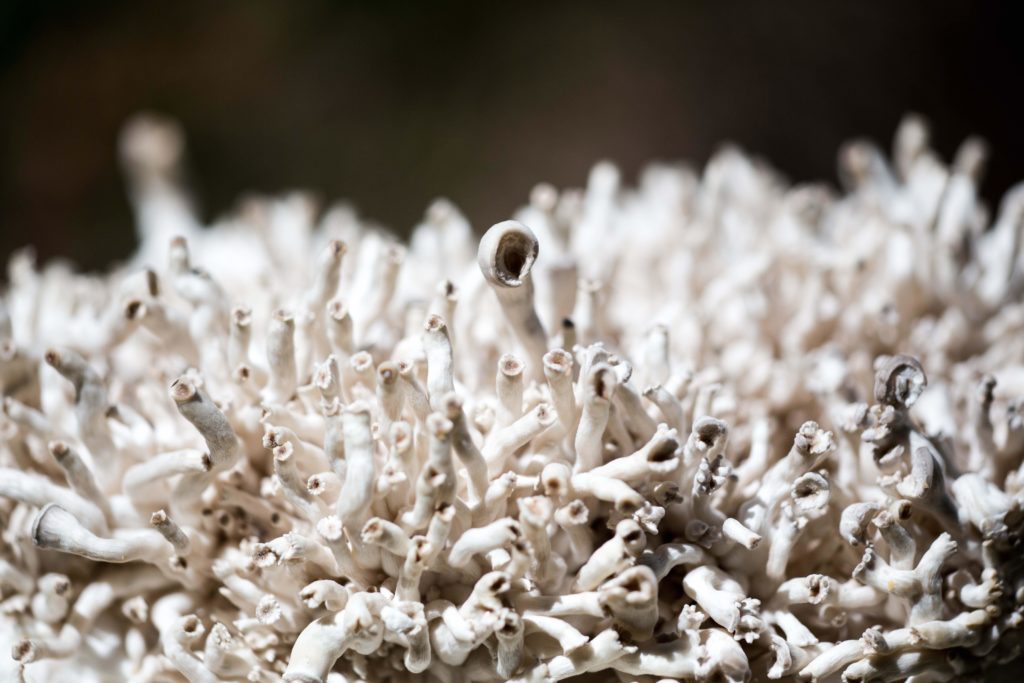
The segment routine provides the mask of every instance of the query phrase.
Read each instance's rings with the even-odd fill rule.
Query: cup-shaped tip
[[[484,235],[480,242],[478,253],[478,263],[484,276],[491,285],[502,287],[519,287],[529,275],[539,251],[538,240],[531,230],[519,222],[510,220],[499,223],[491,227]]]

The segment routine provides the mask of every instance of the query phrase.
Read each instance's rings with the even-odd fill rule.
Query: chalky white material
[[[81,275],[62,262],[37,268],[27,251],[12,258],[0,307],[0,516],[0,638],[4,681],[292,681],[557,681],[588,672],[603,680],[967,681],[1019,654],[1024,588],[1024,413],[1024,186],[1014,187],[993,214],[977,196],[985,146],[969,139],[947,167],[928,146],[926,127],[912,116],[899,127],[891,160],[867,142],[851,143],[840,152],[842,195],[821,186],[789,186],[768,167],[732,148],[717,153],[700,175],[684,167],[651,166],[628,188],[610,163],[596,165],[584,191],[537,186],[525,207],[478,238],[453,204],[439,199],[405,245],[340,204],[320,214],[304,195],[256,199],[211,227],[201,227],[180,182],[184,143],[176,125],[153,117],[133,120],[120,141],[139,226],[136,257],[105,275]]]

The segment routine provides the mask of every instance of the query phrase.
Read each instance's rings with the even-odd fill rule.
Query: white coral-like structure
[[[977,190],[986,148],[969,139],[948,168],[928,147],[926,127],[914,117],[900,125],[891,161],[869,143],[852,143],[841,152],[842,197],[819,187],[788,187],[774,172],[732,148],[718,153],[700,176],[685,168],[650,166],[636,188],[623,187],[613,165],[598,164],[583,191],[537,186],[524,209],[476,239],[455,206],[438,200],[405,246],[341,206],[319,215],[304,196],[254,200],[212,228],[200,228],[179,182],[183,137],[171,123],[148,117],[131,123],[121,140],[139,224],[140,249],[132,262],[104,276],[80,276],[61,263],[37,270],[26,253],[11,260],[0,320],[0,386],[3,396],[0,490],[0,634],[12,654],[1,663],[5,681],[324,682],[402,680],[547,682],[587,673],[625,680],[965,681],[1020,653],[1024,574],[1024,301],[1024,185],[1012,189],[991,221]]]

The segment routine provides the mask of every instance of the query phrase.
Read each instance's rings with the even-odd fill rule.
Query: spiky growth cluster
[[[966,680],[1020,652],[1024,470],[1024,258],[1020,255],[1024,188],[1012,189],[992,221],[976,194],[985,148],[969,140],[948,168],[929,149],[924,124],[911,117],[899,129],[891,162],[868,143],[852,143],[841,154],[842,197],[819,187],[790,187],[763,165],[730,148],[715,156],[700,176],[685,168],[650,167],[635,188],[622,187],[615,167],[600,163],[583,191],[537,186],[526,207],[476,240],[457,208],[439,200],[405,246],[338,206],[320,216],[303,196],[255,200],[210,229],[201,229],[178,182],[183,143],[175,126],[152,118],[132,122],[121,141],[139,223],[140,250],[133,262],[104,276],[80,276],[61,263],[38,271],[25,253],[12,260],[0,311],[0,387],[4,395],[0,468],[0,637],[12,646],[0,673],[33,681],[382,681],[557,681],[587,672],[629,681],[806,679],[816,681]]]

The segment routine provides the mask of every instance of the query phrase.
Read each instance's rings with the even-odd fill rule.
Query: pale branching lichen
[[[718,152],[700,175],[684,167],[651,166],[628,188],[610,163],[596,165],[583,191],[537,186],[526,206],[476,239],[457,208],[440,199],[404,245],[339,204],[323,213],[303,194],[253,200],[213,226],[202,228],[181,185],[184,139],[176,125],[150,116],[130,123],[121,141],[141,243],[134,259],[103,276],[81,276],[60,262],[37,269],[27,250],[11,259],[0,307],[0,587],[3,680],[333,683],[390,680],[547,682],[593,673],[597,680],[949,681],[971,679],[1019,654],[1024,613],[1024,253],[1024,185],[1011,189],[992,218],[977,192],[986,148],[970,139],[949,166],[928,147],[925,124],[911,116],[899,128],[891,162],[870,143],[852,142],[840,154],[841,196],[817,186],[789,187],[772,171],[731,147]]]

